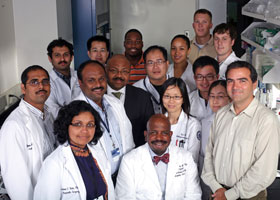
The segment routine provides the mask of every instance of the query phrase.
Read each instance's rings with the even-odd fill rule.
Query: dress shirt
[[[278,138],[280,133],[279,128],[279,122],[274,113],[262,105],[258,100],[254,98],[247,108],[237,115],[232,104],[227,105],[219,110],[214,118],[213,123],[211,127],[209,140],[206,149],[202,178],[205,183],[209,186],[214,193],[217,189],[222,188],[221,184],[225,185],[231,188],[225,192],[226,197],[228,200],[241,198],[246,199],[255,196],[260,192],[264,190],[272,183],[275,178],[276,174],[278,160],[279,146],[279,142]]]
[[[71,80],[71,73],[69,73],[69,76],[66,76],[59,72],[54,68],[53,69],[54,71],[57,75],[59,77],[70,87],[68,88],[71,88],[71,84],[70,86]]]
[[[219,63],[219,75],[220,75],[219,79],[225,80],[226,79],[225,74],[226,71],[229,64],[233,63],[232,62],[240,60],[241,59],[237,57],[233,51],[232,52],[224,61],[223,61]]]
[[[88,98],[86,98],[88,102],[99,114],[103,122],[103,123],[101,121],[101,126],[103,129],[103,137],[105,141],[106,146],[107,156],[109,159],[110,164],[111,162],[111,173],[113,174],[118,170],[123,153],[122,142],[120,132],[120,128],[118,122],[115,117],[112,109],[109,103],[103,98],[102,103],[104,111],[94,102]],[[112,151],[113,151],[118,148],[119,148],[119,154],[116,158],[112,156]],[[104,122],[106,126],[103,124]],[[108,126],[109,124],[109,128],[108,130]]]
[[[119,100],[124,104],[125,100],[125,96],[126,86],[125,86],[119,90],[115,90],[108,85],[107,86],[107,94],[111,96],[116,97],[114,94],[111,94],[117,92],[121,92],[121,95]]]

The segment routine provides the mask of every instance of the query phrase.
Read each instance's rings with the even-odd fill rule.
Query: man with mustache
[[[52,115],[48,111],[48,109],[45,103],[50,93],[49,73],[41,66],[35,65],[29,67],[24,70],[21,76],[21,89],[23,96],[24,96],[19,105],[9,116],[4,123],[0,132],[0,159],[1,171],[6,189],[10,198],[16,200],[28,200],[33,199],[33,191],[37,181],[37,177],[44,159],[54,150],[55,140],[52,127],[53,121]]]
[[[48,54],[48,58],[50,62],[53,66],[53,68],[50,74],[51,93],[46,103],[49,107],[52,114],[56,118],[58,112],[61,107],[65,105],[70,103],[80,92],[80,88],[78,82],[76,71],[70,67],[74,54],[73,49],[73,45],[63,39],[59,38],[59,39],[54,40],[49,44],[47,48]]]
[[[126,32],[124,40],[125,53],[124,53],[127,58],[130,62],[130,68],[131,68],[130,72],[130,76],[129,83],[132,84],[139,80],[144,78],[146,75],[146,71],[143,58],[143,49],[142,51],[143,45],[143,39],[142,35],[140,31],[136,29],[131,29]]]
[[[144,132],[146,124],[150,116],[154,114],[153,108],[149,94],[145,91],[141,89],[128,84],[130,73],[130,63],[125,56],[120,54],[116,54],[109,59],[106,68],[106,72],[108,80],[107,94],[119,99],[120,99],[124,106],[126,113],[132,124],[132,129],[134,142],[137,147],[145,143]]]
[[[127,200],[135,199],[156,200],[190,199],[197,200],[201,200],[201,190],[200,188],[197,167],[191,155],[191,153],[182,148],[175,146],[169,146],[172,134],[170,122],[163,114],[156,114],[150,118],[147,124],[147,131],[144,132],[147,143],[133,150],[124,156],[121,164],[117,180],[116,191],[116,199]]]
[[[107,82],[105,70],[104,66],[98,61],[89,60],[81,64],[77,72],[78,77],[79,81],[80,87],[82,91],[78,97],[74,100],[83,100],[89,103],[99,114],[101,118],[101,125],[104,131],[99,144],[103,149],[111,166],[111,170],[112,178],[113,182],[115,182],[118,171],[119,166],[122,156],[129,151],[135,146],[133,140],[132,131],[132,127],[130,122],[125,112],[124,107],[120,100],[105,94],[107,87]]]

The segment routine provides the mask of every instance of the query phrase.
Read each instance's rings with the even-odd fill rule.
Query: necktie
[[[159,161],[161,161],[165,163],[166,165],[169,161],[169,153],[167,153],[162,156],[154,156],[153,161],[153,162],[157,165]]]
[[[120,92],[112,92],[113,95],[119,99],[120,99],[122,93]]]

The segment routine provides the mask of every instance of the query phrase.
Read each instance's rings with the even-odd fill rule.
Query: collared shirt
[[[207,56],[205,55],[215,58],[217,57],[213,41],[213,37],[211,34],[211,37],[209,41],[201,48],[197,45],[196,38],[195,38],[191,41],[190,50],[191,48],[190,53],[188,58],[192,65],[196,59],[201,56]]]
[[[121,92],[121,95],[119,100],[124,104],[125,100],[125,98],[126,86],[125,86],[119,90],[115,90],[108,85],[107,86],[107,94],[116,98],[118,98],[113,94],[111,94],[117,92]]]
[[[42,151],[43,149],[43,159],[45,159],[54,149],[55,143],[55,139],[52,126],[50,126],[50,122],[53,122],[51,114],[48,112],[48,108],[45,104],[44,108],[44,112],[41,111],[30,104],[24,100],[23,101],[23,102],[34,116],[37,120],[44,134],[43,137],[44,137],[43,142]]]
[[[255,196],[261,191],[267,188],[275,179],[278,161],[279,145],[279,122],[274,113],[262,105],[258,100],[254,98],[247,108],[237,115],[232,104],[227,105],[219,110],[215,117],[210,131],[210,135],[206,150],[202,175],[203,181],[214,191],[222,187],[221,184],[225,185],[231,188],[225,192],[226,199],[236,199],[240,198],[245,199]]]
[[[59,77],[63,80],[64,80],[67,85],[71,88],[71,84],[70,86],[71,80],[71,73],[69,73],[69,76],[66,76],[59,72],[54,68],[53,69],[54,71],[58,76]]]
[[[105,143],[106,147],[107,156],[111,164],[111,174],[113,174],[118,170],[123,153],[122,142],[120,132],[120,128],[118,122],[115,117],[111,106],[103,97],[102,102],[102,103],[104,111],[94,102],[88,98],[86,98],[88,102],[99,114],[102,120],[101,125],[103,129],[103,136]]]
[[[147,73],[146,74],[145,62],[144,64],[143,53],[141,58],[135,66],[131,64],[130,69],[130,77],[129,84],[132,84],[146,77]]]
[[[157,174],[159,181],[162,192],[162,198],[163,200],[165,196],[166,182],[167,172],[168,164],[165,163],[161,161],[159,162],[158,163],[158,164],[153,163],[156,171],[157,173]],[[154,157],[154,156],[158,156],[158,155],[154,153],[150,147],[149,146],[149,150],[151,157],[152,161]],[[168,147],[167,150],[161,155],[165,155],[164,154],[169,152],[169,151]]]
[[[223,61],[219,63],[219,75],[220,75],[219,79],[225,80],[226,79],[225,74],[226,71],[229,64],[233,63],[232,62],[240,60],[240,57],[239,59],[233,51],[232,52],[224,61]],[[217,57],[216,59],[218,60]]]

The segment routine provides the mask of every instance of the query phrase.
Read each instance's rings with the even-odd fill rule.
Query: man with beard
[[[143,58],[143,50],[142,52],[143,44],[143,40],[142,35],[140,31],[136,29],[131,29],[126,32],[125,37],[124,45],[125,49],[125,55],[130,62],[130,68],[131,68],[130,72],[130,76],[129,83],[132,84],[141,79],[145,78],[146,74],[146,71]]]
[[[53,65],[53,69],[50,73],[51,94],[46,102],[50,109],[50,110],[54,117],[56,117],[58,112],[61,107],[65,105],[70,103],[80,92],[80,88],[78,82],[76,72],[72,69],[70,67],[74,54],[73,49],[73,45],[66,41],[62,39],[58,39],[52,41],[47,48],[48,54],[48,58],[52,65]]]
[[[201,200],[201,191],[199,183],[199,179],[196,165],[192,158],[191,153],[182,148],[170,145],[169,146],[172,134],[170,122],[163,114],[156,114],[150,118],[147,124],[147,131],[144,131],[147,143],[133,150],[124,156],[120,168],[117,180],[116,191],[116,199],[126,200],[137,199],[150,200],[163,199],[167,200],[180,199],[186,199]]]
[[[118,170],[122,156],[129,151],[135,146],[133,141],[131,124],[125,112],[123,104],[119,100],[115,98],[105,94],[107,87],[107,83],[105,69],[101,63],[97,61],[90,60],[81,64],[77,72],[79,81],[80,87],[82,91],[79,96],[74,100],[83,100],[89,103],[99,114],[101,118],[101,125],[104,131],[99,143],[106,154],[107,158],[111,165],[111,170],[112,178],[113,182],[115,182]]]
[[[130,63],[125,56],[120,54],[116,54],[109,59],[106,66],[106,70],[108,81],[107,94],[115,97],[121,100],[124,106],[126,113],[132,124],[132,129],[134,142],[137,147],[145,143],[144,132],[146,129],[146,124],[150,116],[154,114],[153,107],[149,94],[145,91],[139,88],[132,86],[128,84],[129,79],[130,67]]]
[[[21,76],[21,91],[24,96],[19,105],[9,116],[4,123],[0,132],[0,159],[1,171],[6,189],[10,198],[16,200],[28,200],[33,199],[33,191],[36,184],[38,175],[43,161],[54,149],[55,139],[52,129],[53,119],[49,112],[45,103],[50,93],[50,85],[48,72],[40,66],[34,65],[25,69]]]

